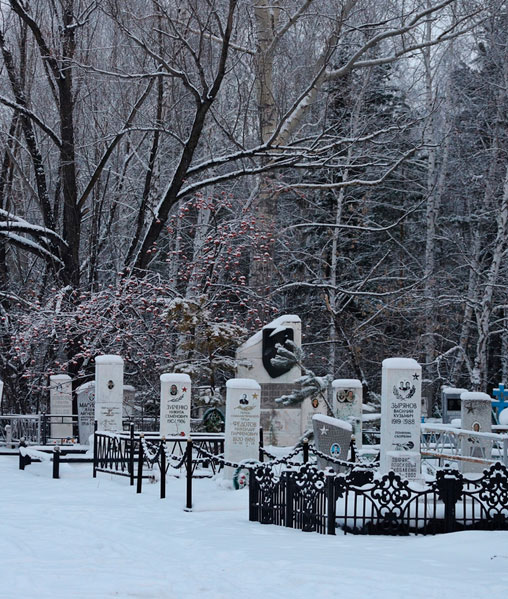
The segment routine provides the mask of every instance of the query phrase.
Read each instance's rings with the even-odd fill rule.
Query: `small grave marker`
[[[175,436],[190,437],[191,385],[191,380],[188,374],[174,374],[164,374],[160,375],[161,387],[160,426],[160,435],[166,437]]]
[[[99,431],[122,431],[123,382],[123,361],[121,357],[116,355],[104,355],[96,357],[96,373],[95,386],[96,390],[95,407],[95,417]]]
[[[50,401],[51,427],[51,432],[50,436],[52,440],[60,442],[73,437],[72,410],[72,381],[71,377],[65,374],[50,376]],[[68,414],[69,418],[60,418],[52,416],[67,416]]]
[[[334,418],[325,415],[317,414],[312,419],[316,449],[325,454],[329,455],[333,458],[343,460],[347,460],[353,429],[352,425],[347,421]],[[319,468],[323,469],[330,466],[335,472],[340,472],[343,467],[318,456],[317,461]]]

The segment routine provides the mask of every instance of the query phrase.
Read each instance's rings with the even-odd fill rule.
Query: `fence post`
[[[41,416],[42,441],[42,445],[46,445],[47,443],[47,417],[46,413],[43,412]]]
[[[98,426],[97,421],[96,419],[94,422],[94,430],[93,453],[93,478],[96,478],[98,463],[98,447],[97,430]]]
[[[141,432],[139,443],[138,459],[137,478],[137,489],[136,491],[139,495],[142,491],[142,485],[143,463],[143,446],[142,441],[144,436]]]
[[[262,462],[264,461],[264,454],[263,450],[264,446],[264,434],[263,427],[260,427],[259,432],[259,461]]]
[[[53,479],[59,479],[59,475],[60,455],[60,448],[59,446],[55,446],[53,452]]]
[[[162,437],[161,443],[159,451],[160,451],[160,498],[164,499],[166,495],[166,464],[165,441],[165,437]]]
[[[20,441],[19,446],[20,450],[19,453],[19,468],[20,470],[24,470],[26,465],[28,465],[31,463],[31,459],[29,455],[24,456],[21,451],[21,448],[27,447],[27,446],[23,437]]]
[[[11,449],[13,448],[12,443],[12,426],[9,424],[5,426],[5,430],[6,448]]]
[[[280,480],[280,484],[283,485],[285,501],[285,506],[284,523],[286,527],[293,528],[294,512],[293,505],[294,501],[293,486],[292,472],[286,471],[281,474]]]
[[[192,511],[192,458],[193,442],[191,438],[187,439],[186,456],[186,471],[187,479],[186,500],[186,504],[185,511]]]
[[[309,443],[308,438],[304,438],[303,441],[303,463],[305,464],[308,462],[309,458]]]
[[[350,461],[354,463],[355,461],[356,463],[356,447],[354,434],[351,438],[350,445],[350,452],[351,450],[350,457]]]
[[[255,478],[255,469],[249,469],[249,521],[258,521],[257,513],[258,511],[258,487],[257,482]]]
[[[129,466],[130,482],[130,486],[134,486],[134,428],[134,423],[130,421],[130,445]]]
[[[327,534],[332,535],[336,534],[335,524],[336,526],[336,509],[335,486],[335,474],[329,474],[326,479],[327,489]]]

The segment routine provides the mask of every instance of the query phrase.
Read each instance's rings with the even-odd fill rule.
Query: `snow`
[[[466,400],[483,401],[487,401],[491,402],[495,401],[487,394],[482,392],[470,392],[466,391],[466,392],[461,393],[460,397],[461,401]]]
[[[91,464],[61,464],[61,479],[53,481],[47,464],[32,464],[23,471],[17,470],[17,457],[0,456],[0,477],[2,481],[0,553],[1,598],[32,597],[39,599],[230,599],[284,599],[335,598],[418,599],[504,599],[508,585],[508,532],[485,532],[475,531],[433,536],[388,537],[343,535],[327,536],[248,521],[248,490],[232,491],[209,479],[194,481],[194,512],[184,512],[185,479],[170,478],[167,483],[167,499],[159,500],[159,484],[145,484],[140,496],[125,478],[99,474],[92,479]]]
[[[464,392],[467,392],[467,389],[463,388],[448,387],[444,386],[446,387],[442,387],[442,391],[446,393],[453,394],[457,394],[459,395]]]
[[[249,389],[260,390],[261,388],[259,384],[254,379],[242,378],[238,378],[236,379],[230,379],[226,381],[226,387],[229,389]]]
[[[417,361],[411,358],[394,357],[383,360],[382,365],[382,369],[419,369],[420,367]]]
[[[98,364],[123,364],[123,360],[120,356],[116,355],[112,355],[106,354],[105,355],[101,355],[96,357],[95,359],[95,363]]]
[[[340,388],[344,387],[353,388],[362,388],[362,384],[360,380],[358,379],[336,379],[332,381],[332,386],[335,388]]]
[[[160,376],[160,381],[165,382],[172,383],[181,382],[191,384],[191,379],[188,374],[178,373],[165,373]]]
[[[508,425],[508,408],[504,408],[499,415],[499,423],[502,425]]]
[[[322,422],[323,424],[327,424],[333,426],[338,426],[344,429],[352,431],[352,425],[348,422],[344,420],[336,418],[321,414],[316,414],[312,416],[312,420],[314,421]]]

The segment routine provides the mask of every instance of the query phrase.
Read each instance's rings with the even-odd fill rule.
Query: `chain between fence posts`
[[[136,493],[139,494],[142,492],[142,486],[143,464],[143,443],[142,443],[144,436],[143,434],[140,434],[140,438],[138,455],[137,480],[137,486]]]
[[[259,432],[259,461],[262,462],[264,461],[264,454],[263,450],[264,446],[264,436],[263,427],[260,427]]]
[[[159,449],[160,453],[160,498],[164,499],[166,495],[166,464],[165,441],[165,437],[162,437],[160,447]]]
[[[135,448],[134,427],[134,423],[131,421],[129,425],[130,429],[130,445],[129,466],[130,482],[130,486],[134,486],[134,452]]]
[[[186,504],[185,511],[192,511],[192,458],[193,442],[191,438],[187,439],[186,456],[186,469],[187,479],[186,500]]]
[[[303,462],[304,464],[308,463],[309,457],[309,442],[307,438],[304,438],[303,441]]]
[[[59,475],[60,455],[60,448],[59,446],[55,446],[53,452],[53,479],[59,479]]]
[[[98,447],[97,430],[98,426],[97,421],[96,419],[94,422],[94,429],[93,452],[93,478],[96,478],[98,463]]]

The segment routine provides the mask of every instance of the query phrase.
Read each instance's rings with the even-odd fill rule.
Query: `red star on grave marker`
[[[185,392],[187,391],[187,388],[186,387],[182,387],[182,391]]]

